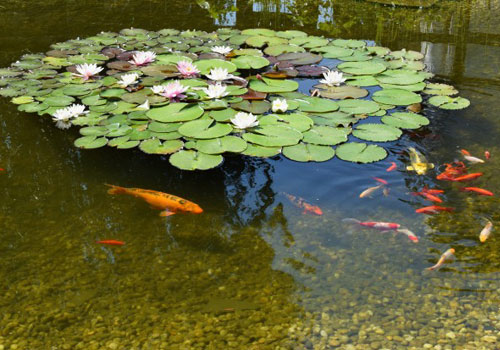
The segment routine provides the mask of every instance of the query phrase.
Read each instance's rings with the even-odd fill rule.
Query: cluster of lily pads
[[[148,154],[170,155],[169,162],[179,168],[189,170],[214,168],[223,161],[222,154],[229,152],[259,157],[270,157],[282,153],[285,157],[300,162],[329,160],[336,155],[343,160],[362,163],[378,161],[388,156],[386,150],[373,142],[396,141],[402,134],[402,129],[416,129],[430,122],[427,118],[417,113],[424,98],[428,104],[444,109],[458,109],[468,107],[469,101],[460,97],[451,97],[458,93],[451,85],[427,82],[433,75],[425,71],[421,53],[407,50],[392,51],[385,47],[369,46],[365,41],[333,39],[309,35],[300,31],[277,31],[266,29],[251,29],[241,30],[223,28],[211,33],[196,31],[125,29],[118,33],[104,32],[92,37],[54,44],[46,54],[27,54],[8,68],[0,69],[0,95],[10,97],[20,111],[50,116],[61,129],[79,125],[81,137],[75,140],[76,147],[87,149],[109,146],[124,149],[136,147]],[[310,91],[299,92],[299,81],[312,81],[314,86]],[[370,116],[374,122],[356,124]]]

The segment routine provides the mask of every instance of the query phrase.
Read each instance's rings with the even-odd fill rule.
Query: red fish
[[[464,155],[470,156],[471,155],[470,152],[464,149],[461,149],[460,152]]]
[[[368,227],[378,229],[383,231],[392,230],[396,230],[400,228],[401,226],[400,224],[388,222],[372,222],[370,221],[366,222],[362,222],[356,219],[352,218],[346,218],[341,221],[346,222],[355,223],[365,227]]]
[[[445,171],[440,174],[436,177],[439,180],[446,180],[453,181],[454,177],[460,176],[466,173],[467,169],[464,163],[462,162],[456,161],[453,163],[445,163],[446,167]]]
[[[425,188],[421,191],[423,192],[431,194],[440,194],[444,193],[444,190],[434,189],[430,189],[426,187],[423,187]]]
[[[477,194],[488,196],[493,196],[495,195],[491,192],[487,190],[476,187],[464,187],[460,190],[464,191],[471,192],[479,193]]]
[[[463,181],[467,181],[471,180],[476,179],[483,175],[484,174],[480,172],[478,173],[473,173],[453,178],[452,181],[459,181],[457,182]]]
[[[283,193],[290,201],[291,202],[298,207],[304,209],[303,213],[307,213],[317,215],[323,215],[323,213],[320,207],[307,203],[303,198],[294,196],[286,193]]]
[[[450,212],[454,211],[454,208],[437,206],[436,205],[432,205],[432,206],[423,207],[415,210],[416,213],[429,214],[435,214],[439,212],[445,211]]]
[[[491,157],[491,155],[489,151],[485,151],[484,154],[486,159],[489,160]]]
[[[0,167],[0,171],[5,171],[5,169],[1,168]]]
[[[397,166],[395,162],[391,162],[391,166],[386,169],[387,172],[392,172],[390,171],[396,170]]]
[[[388,182],[385,180],[377,177],[373,177],[374,180],[385,185],[388,185]]]
[[[442,201],[440,198],[433,194],[423,191],[419,192],[412,192],[413,195],[418,195],[430,201],[438,203],[442,203]]]
[[[96,241],[96,243],[100,244],[113,245],[118,246],[122,246],[126,243],[125,242],[116,240],[99,240],[101,241]]]

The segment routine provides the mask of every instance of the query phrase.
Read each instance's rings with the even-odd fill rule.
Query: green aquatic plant
[[[385,142],[398,140],[405,129],[417,129],[430,123],[425,116],[404,111],[406,106],[422,103],[444,109],[458,109],[468,107],[469,101],[461,97],[449,97],[458,93],[452,86],[430,82],[432,74],[424,71],[423,54],[413,51],[392,51],[385,47],[369,46],[365,41],[336,39],[308,35],[300,31],[276,31],[268,29],[250,29],[240,30],[225,28],[212,32],[166,29],[158,31],[130,28],[117,33],[104,32],[91,37],[54,44],[47,53],[25,55],[10,67],[0,69],[0,96],[9,97],[20,111],[51,117],[61,129],[79,125],[81,136],[74,141],[75,146],[86,150],[108,146],[123,149],[137,148],[148,154],[170,155],[170,163],[180,169],[191,170],[209,169],[219,165],[227,152],[256,157],[269,157],[281,154],[296,162],[321,162],[336,157],[346,161],[365,163],[381,160],[388,155],[383,146],[348,141],[352,138],[372,142]],[[302,79],[312,80],[311,96],[299,92]],[[367,118],[371,120],[356,125]]]

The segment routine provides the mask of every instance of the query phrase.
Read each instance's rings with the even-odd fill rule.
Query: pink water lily
[[[188,61],[179,61],[177,64],[177,68],[180,73],[185,77],[192,77],[200,73],[199,69],[192,63]]]
[[[95,64],[91,64],[83,63],[85,64],[80,64],[75,66],[75,70],[76,69],[78,73],[72,73],[76,76],[80,77],[85,81],[89,79],[93,76],[96,75],[104,69],[101,67],[99,67]]]
[[[183,93],[187,91],[189,87],[182,85],[179,81],[175,81],[165,85],[154,86],[150,89],[155,93],[168,98],[172,101],[177,101],[186,97]]]
[[[143,66],[154,61],[156,58],[156,53],[155,53],[151,51],[137,51],[129,62],[137,66]]]

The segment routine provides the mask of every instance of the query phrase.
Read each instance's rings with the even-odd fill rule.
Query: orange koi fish
[[[466,173],[467,169],[464,163],[455,161],[454,163],[445,163],[446,167],[445,171],[440,174],[436,177],[436,179],[441,180],[446,180],[453,181],[454,177],[460,176]]]
[[[203,212],[202,208],[196,204],[185,199],[172,195],[158,191],[135,188],[128,188],[105,184],[111,187],[108,191],[109,194],[127,194],[135,197],[140,198],[149,203],[152,208],[162,210],[159,216],[170,216],[180,212],[199,214]]]
[[[388,172],[392,172],[390,171],[396,170],[397,166],[395,162],[391,162],[391,166],[390,166],[385,170]]]
[[[356,219],[352,218],[346,218],[342,220],[344,222],[355,223],[360,225],[366,227],[377,229],[384,231],[391,230],[396,230],[400,228],[401,226],[400,224],[388,222],[372,222],[370,221],[366,222],[362,222]]]
[[[374,180],[385,185],[388,185],[388,182],[385,180],[377,177],[373,177]]]
[[[444,190],[434,189],[429,189],[428,187],[424,187],[422,191],[423,192],[431,194],[443,194],[444,192]]]
[[[450,212],[454,211],[454,208],[437,206],[436,205],[432,205],[432,206],[423,207],[415,210],[416,213],[429,214],[435,214],[443,211]]]
[[[396,230],[398,231],[397,232],[405,234],[412,242],[417,243],[419,242],[418,236],[417,236],[411,231],[407,229],[401,228]]]
[[[492,231],[493,227],[493,226],[492,222],[488,220],[487,224],[484,227],[480,233],[479,238],[480,242],[483,243],[488,239]]]
[[[113,245],[117,246],[121,246],[125,244],[125,242],[116,240],[99,240],[101,241],[96,241],[96,243],[100,244]]]
[[[444,253],[443,253],[438,261],[434,266],[427,268],[427,270],[435,270],[441,267],[445,261],[453,256],[455,252],[455,249],[451,248]]]
[[[495,195],[491,192],[487,190],[476,187],[465,187],[461,188],[462,191],[473,192],[477,193],[481,195],[489,196],[493,196]]]
[[[385,185],[381,184],[376,186],[370,187],[364,190],[359,196],[359,198],[362,198],[369,197],[377,190],[383,187]]]
[[[485,151],[484,154],[486,159],[489,160],[491,157],[491,155],[489,151]]]
[[[457,182],[463,181],[467,181],[471,180],[476,179],[483,175],[484,174],[480,172],[478,173],[473,173],[453,178],[451,181],[459,181]]]
[[[433,202],[442,203],[442,200],[438,197],[435,195],[425,191],[425,190],[420,191],[422,192],[412,192],[412,195],[418,195],[425,198],[426,199]]]
[[[466,155],[469,156],[471,155],[470,152],[464,149],[462,149],[461,148],[460,153],[462,153],[462,155]]]
[[[284,193],[283,193],[290,201],[291,202],[298,207],[303,209],[303,214],[307,213],[317,215],[323,215],[323,213],[320,207],[307,203],[303,198],[294,196],[290,194]]]

